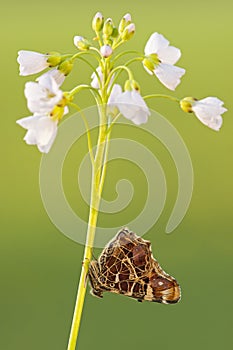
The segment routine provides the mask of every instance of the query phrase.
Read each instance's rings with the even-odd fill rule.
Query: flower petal
[[[31,130],[28,130],[24,138],[24,141],[29,145],[35,145],[37,144],[36,133],[34,129],[29,129]]]
[[[57,122],[46,116],[42,116],[38,121],[37,126],[37,141],[38,145],[45,146],[47,145],[54,136],[55,135],[56,137],[57,127]]]
[[[38,78],[38,83],[34,82],[30,82],[26,83],[25,88],[25,95],[27,99],[27,103],[29,110],[33,113],[45,114],[51,112],[55,106],[62,98],[63,94],[56,82],[51,76],[47,74],[43,74],[42,76]]]
[[[39,83],[41,79],[45,79],[41,77],[45,76],[49,76],[52,77],[55,81],[58,87],[60,87],[63,83],[65,79],[65,75],[60,71],[56,68],[54,68],[45,73],[41,76],[36,79]]]
[[[172,65],[176,63],[179,59],[181,57],[181,53],[180,49],[177,48],[173,46],[168,46],[168,47],[160,49],[158,52],[158,57],[161,61],[163,63],[172,64]]]
[[[134,107],[131,96],[131,91],[126,91],[117,97],[117,105],[122,115],[131,120],[134,115],[135,109],[136,108],[132,108],[132,104],[133,106]]]
[[[32,128],[36,127],[36,124],[38,120],[39,118],[40,120],[40,116],[28,116],[30,117],[25,117],[20,119],[16,121],[17,124],[26,129]]]
[[[148,120],[148,115],[145,113],[141,113],[140,109],[139,111],[138,111],[135,113],[133,118],[132,119],[133,123],[137,125],[140,125],[146,123]]]
[[[175,89],[180,82],[180,78],[185,74],[185,69],[168,64],[160,63],[156,68],[154,72],[155,74],[161,82],[163,84],[169,89],[171,90],[175,90]]]
[[[116,103],[117,99],[118,98],[121,93],[122,95],[122,89],[120,85],[118,84],[114,84],[114,85],[112,89],[111,93],[108,100],[108,105],[114,105]]]
[[[168,47],[169,43],[169,42],[163,35],[156,32],[152,34],[146,44],[145,49],[145,55],[147,55],[147,56],[154,53],[158,53],[159,50],[163,49]]]
[[[28,130],[24,138],[25,142],[30,145],[37,145],[38,149],[42,152],[47,153],[50,149],[55,139],[57,132],[57,121],[55,121],[46,115],[35,115],[37,116],[32,116],[20,119],[16,122],[23,127]]]
[[[221,106],[225,103],[219,99],[215,97],[208,97],[206,98],[205,98],[201,100],[198,101],[198,103],[200,103],[213,106]],[[226,110],[225,107],[224,110]]]
[[[206,116],[204,116],[197,112],[195,112],[196,117],[205,125],[214,130],[218,132],[221,127],[223,122],[221,115],[216,116],[211,118],[209,118]]]
[[[148,117],[150,114],[149,110],[145,102],[138,91],[134,90],[132,91],[126,91],[118,96],[117,101],[117,106],[123,116],[130,120],[136,124],[139,125],[148,121]]]
[[[92,80],[91,85],[93,88],[99,89],[100,87],[99,81],[95,72],[93,72],[91,76]],[[96,70],[99,76],[101,83],[103,78],[103,74],[102,72],[101,67],[97,67]]]
[[[28,82],[25,84],[25,88],[24,92],[25,96],[28,100],[36,100],[40,98],[43,98],[45,94],[45,90],[42,86],[35,82]]]

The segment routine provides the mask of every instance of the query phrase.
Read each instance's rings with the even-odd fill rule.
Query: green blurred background
[[[185,218],[176,230],[170,235],[165,235],[164,230],[173,206],[177,190],[177,176],[174,164],[165,150],[158,142],[151,140],[150,148],[159,158],[167,177],[168,187],[168,196],[165,209],[158,222],[145,237],[152,242],[154,253],[165,270],[178,279],[182,288],[182,301],[176,305],[162,305],[154,303],[138,303],[125,297],[106,294],[102,301],[87,294],[80,334],[78,349],[159,349],[207,349],[232,348],[232,243],[232,197],[233,193],[232,134],[232,61],[233,56],[232,35],[232,2],[225,0],[214,3],[210,0],[193,2],[181,1],[110,1],[41,1],[37,3],[23,0],[17,3],[4,3],[1,12],[1,93],[2,107],[1,144],[2,156],[1,179],[1,243],[0,266],[1,272],[0,305],[0,350],[7,350],[62,350],[66,349],[83,252],[83,247],[65,237],[50,221],[43,207],[40,195],[38,177],[41,156],[35,147],[26,146],[22,139],[25,132],[14,123],[16,119],[29,115],[23,93],[24,85],[28,78],[18,77],[17,50],[24,49],[46,52],[54,50],[62,52],[75,51],[72,41],[74,35],[92,36],[90,24],[93,15],[98,11],[118,22],[125,13],[130,12],[137,27],[136,35],[127,47],[142,50],[150,34],[155,31],[162,33],[176,46],[182,49],[182,55],[179,65],[188,71],[174,94],[179,97],[190,96],[201,98],[208,96],[217,96],[224,101],[229,111],[224,116],[223,130],[217,133],[203,126],[194,116],[185,114],[169,101],[150,101],[150,107],[167,117],[181,134],[190,152],[194,168],[195,180],[192,202]],[[110,164],[104,195],[106,199],[115,197],[111,174],[116,181],[117,169],[134,183],[137,196],[129,210],[118,217],[118,224],[123,225],[143,203],[146,184],[132,165]],[[86,146],[84,141],[70,156],[64,169],[64,185],[69,199],[81,216],[86,217],[86,208],[78,204],[79,195],[76,186],[77,165]],[[141,84],[143,94],[154,92],[168,93],[164,87],[135,64],[136,78]],[[80,83],[88,80],[90,72],[82,64],[65,83],[65,88],[73,87],[77,78]],[[104,226],[110,226],[115,217],[108,216],[99,218]],[[83,94],[81,103],[84,108],[90,105],[89,95]],[[124,136],[132,138],[143,137],[124,132]]]

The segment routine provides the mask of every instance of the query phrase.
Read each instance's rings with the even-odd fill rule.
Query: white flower
[[[177,67],[173,65],[180,59],[181,53],[179,49],[173,46],[169,46],[169,41],[163,37],[163,35],[157,33],[153,33],[150,37],[145,47],[145,55],[148,56],[152,55],[151,58],[154,62],[154,68],[152,73],[144,64],[145,69],[151,74],[155,74],[158,78],[168,89],[175,90],[176,86],[180,83],[180,78],[184,75],[185,71],[183,68]]]
[[[51,112],[55,106],[62,98],[63,94],[55,80],[49,75],[44,74],[40,77],[38,82],[30,82],[26,83],[25,88],[25,95],[27,99],[28,109],[33,113],[37,113],[42,114]]]
[[[224,102],[219,99],[215,97],[208,97],[201,100],[196,101],[192,102],[192,110],[201,122],[214,130],[218,131],[221,128],[222,124],[222,118],[221,114],[222,114],[228,110],[222,106]]]
[[[21,76],[25,76],[37,73],[45,69],[50,65],[47,61],[49,56],[47,55],[31,51],[28,51],[22,50],[18,52],[18,56],[17,61],[19,63],[20,67],[20,74]]]
[[[58,121],[53,119],[48,115],[34,115],[17,120],[17,123],[24,128],[28,130],[24,138],[25,142],[30,145],[36,145],[40,151],[44,153],[48,153],[55,139],[57,132],[57,125]]]
[[[108,105],[110,108],[117,107],[122,115],[137,125],[147,122],[150,112],[145,102],[137,90],[126,91],[122,93],[121,85],[115,84],[113,87],[111,94],[108,101]]]

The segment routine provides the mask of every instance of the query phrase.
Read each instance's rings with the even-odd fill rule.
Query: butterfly
[[[152,254],[150,241],[145,240],[138,236],[134,232],[130,232],[127,228],[122,228],[117,234],[107,245],[103,250],[98,260],[95,259],[90,262],[89,271],[88,273],[91,286],[91,293],[96,296],[102,298],[104,292],[109,292],[124,295],[136,299],[141,302],[145,300],[167,304],[177,303],[180,299],[181,295],[180,287],[177,281],[171,276],[165,273],[157,261]]]

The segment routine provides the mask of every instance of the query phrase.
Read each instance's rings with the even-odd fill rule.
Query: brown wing
[[[102,292],[107,291],[114,293],[126,295],[139,300],[140,301],[145,300],[166,303],[176,303],[180,298],[180,289],[178,284],[174,278],[166,274],[152,255],[150,246],[150,242],[143,239],[127,229],[122,229],[116,236],[104,249],[100,256],[98,261],[91,262],[89,273],[92,287],[92,293],[98,296],[102,296]]]

